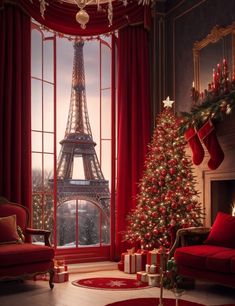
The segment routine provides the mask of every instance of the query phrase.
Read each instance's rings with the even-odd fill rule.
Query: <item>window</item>
[[[52,242],[56,249],[57,254],[69,257],[76,261],[82,260],[90,248],[89,256],[97,258],[97,254],[102,254],[103,259],[108,259],[111,233],[110,218],[111,214],[110,195],[110,189],[112,177],[111,168],[111,161],[116,156],[111,156],[113,142],[111,117],[113,107],[111,97],[111,62],[112,48],[111,37],[107,37],[83,42],[73,41],[65,37],[59,37],[47,31],[42,31],[38,25],[33,24],[32,29],[32,169],[33,191],[33,227],[52,230]],[[40,239],[34,243],[40,243]]]

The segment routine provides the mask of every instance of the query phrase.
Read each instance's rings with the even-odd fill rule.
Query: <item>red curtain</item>
[[[0,99],[0,146],[1,150],[0,155],[0,195],[5,197],[12,201],[20,203],[30,208],[31,198],[31,186],[30,133],[31,102],[30,101],[30,48],[31,26],[30,17],[23,12],[19,7],[5,4],[3,9],[0,8]]]
[[[116,231],[116,256],[118,257],[122,251],[126,250],[126,246],[122,241],[122,233],[125,229],[126,225],[126,216],[136,205],[135,197],[138,190],[138,182],[142,175],[145,156],[147,152],[147,145],[150,140],[150,91],[148,41],[148,32],[141,26],[129,26],[119,31],[118,50],[118,155],[117,198]]]

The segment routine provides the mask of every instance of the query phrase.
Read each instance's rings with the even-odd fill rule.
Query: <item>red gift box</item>
[[[69,276],[68,271],[64,271],[64,272],[55,273],[54,276],[54,282],[57,283],[67,282],[69,280]]]
[[[155,249],[153,250],[148,252],[147,257],[147,262],[146,269],[147,269],[147,265],[151,267],[151,265],[155,265],[156,267],[156,273],[159,273],[161,267],[164,271],[166,269],[166,265],[169,252],[170,251],[166,249],[162,247],[163,248]],[[147,272],[147,270],[145,271]]]
[[[125,262],[121,261],[119,262],[118,263],[118,270],[120,271],[124,271],[124,263]]]
[[[154,266],[160,265],[161,254],[158,249],[154,249],[154,250],[148,252],[147,257],[147,264],[152,265],[156,265]]]
[[[146,253],[135,253],[136,259],[136,272],[145,270],[145,268],[147,257]]]

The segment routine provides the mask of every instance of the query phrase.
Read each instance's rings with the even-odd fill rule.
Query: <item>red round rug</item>
[[[116,290],[140,289],[146,288],[150,288],[150,286],[139,281],[135,279],[122,278],[98,277],[96,278],[90,278],[78,280],[72,282],[73,285],[88,288],[95,289]]]
[[[105,305],[108,306],[151,306],[157,306],[159,302],[159,299],[155,298],[135,298],[137,299],[132,299],[116,302],[109,304]],[[178,305],[181,306],[204,306],[206,305],[190,302],[185,300],[179,299],[178,301]],[[163,300],[163,305],[166,306],[175,306],[176,304],[176,303],[175,299],[171,299],[165,298]]]

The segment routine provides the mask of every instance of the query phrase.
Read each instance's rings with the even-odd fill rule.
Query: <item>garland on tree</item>
[[[136,199],[137,201],[136,208],[131,211],[127,217],[128,226],[124,236],[124,240],[135,246],[139,244],[146,249],[163,246],[169,248],[174,241],[174,234],[178,229],[193,226],[201,226],[204,212],[198,200],[198,193],[195,189],[195,181],[192,170],[192,163],[187,157],[185,151],[185,138],[179,134],[180,120],[173,114],[171,106],[173,101],[168,98],[164,101],[165,107],[162,113],[157,116],[156,122],[156,126],[145,162],[145,168],[142,179],[139,184],[139,193]]]

